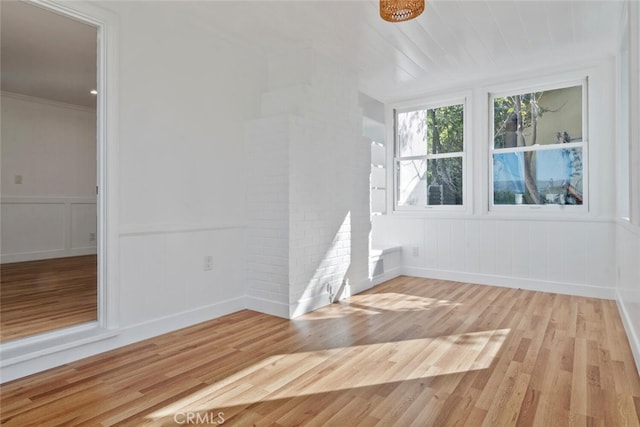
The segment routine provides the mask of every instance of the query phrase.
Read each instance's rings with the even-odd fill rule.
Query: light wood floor
[[[615,304],[611,301],[450,282],[400,277],[364,293],[291,321],[246,310],[6,384],[1,387],[3,426],[47,425],[186,425],[189,420],[203,424],[225,420],[224,425],[415,426],[639,426],[640,382]]]
[[[97,320],[97,264],[95,255],[4,264],[0,265],[0,341],[4,342],[10,340]]]

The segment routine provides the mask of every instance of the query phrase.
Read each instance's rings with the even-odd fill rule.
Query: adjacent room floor
[[[82,256],[3,264],[0,267],[0,341],[7,341],[97,320],[97,263],[95,255]]]
[[[639,426],[640,381],[614,301],[407,277],[399,277],[364,293],[290,321],[246,310],[2,385],[2,425],[184,425],[189,420],[202,424],[249,425],[329,425],[508,426],[512,425],[567,426],[572,425]]]

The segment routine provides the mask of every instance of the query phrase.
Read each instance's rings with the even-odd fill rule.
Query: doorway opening
[[[0,341],[5,342],[36,336],[78,325],[95,324],[100,320],[100,281],[102,262],[101,204],[97,192],[102,173],[99,134],[99,26],[57,10],[28,2],[1,2],[1,73],[2,143],[1,150],[2,173],[0,221],[1,229]]]

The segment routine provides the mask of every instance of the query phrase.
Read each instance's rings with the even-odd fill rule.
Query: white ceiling
[[[210,20],[219,31],[223,30],[247,44],[257,44],[265,51],[290,44],[311,44],[323,53],[336,58],[359,75],[360,90],[375,98],[384,101],[401,99],[463,82],[502,74],[506,75],[554,63],[563,64],[615,53],[624,2],[614,0],[598,1],[588,0],[576,1],[470,0],[427,0],[425,10],[417,19],[402,23],[389,23],[380,19],[378,0],[342,1],[322,1],[256,2],[236,2],[224,5],[224,13],[215,13],[222,4],[213,4],[211,10],[205,11],[205,6],[191,5],[200,9],[198,17]]]
[[[96,96],[90,95],[89,91],[96,88],[96,53],[97,33],[96,28],[23,2],[1,0],[0,5],[0,50],[1,72],[0,88],[5,91],[78,105],[95,109]]]
[[[424,13],[413,21],[392,24],[379,19],[377,0],[335,1],[235,1],[180,1],[175,19],[188,19],[196,25],[208,26],[214,34],[247,47],[255,47],[261,52],[289,49],[293,46],[312,46],[356,73],[362,91],[382,101],[397,100],[467,81],[532,69],[555,62],[565,65],[574,61],[615,53],[624,2],[615,0],[600,1],[444,0],[427,0]],[[83,24],[63,25],[61,18],[44,21],[41,10],[28,14],[25,6],[2,0],[2,89],[86,105],[90,103],[85,95],[95,80],[95,30]],[[147,3],[149,8],[159,7],[160,3]]]

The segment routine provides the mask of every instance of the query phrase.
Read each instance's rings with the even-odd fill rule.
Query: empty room
[[[640,426],[640,4],[634,0],[579,1],[469,0],[112,1],[2,0],[0,4],[1,145],[0,228],[0,423],[7,426],[335,425],[340,426]]]

